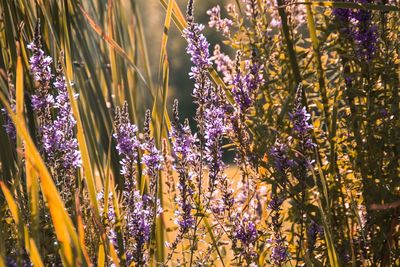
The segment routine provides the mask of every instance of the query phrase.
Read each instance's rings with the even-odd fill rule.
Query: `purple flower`
[[[352,34],[355,42],[357,46],[357,56],[367,61],[371,60],[376,51],[377,47],[377,40],[378,36],[377,31],[377,27],[372,24],[372,12],[368,10],[360,9],[356,11],[353,11],[352,22],[354,25],[353,33]],[[365,0],[358,0],[358,2],[363,3],[369,3]]]
[[[271,261],[275,264],[279,266],[280,266],[288,260],[289,254],[286,244],[285,246],[283,240],[275,240],[275,243],[272,249],[271,256]]]
[[[192,179],[192,175],[190,170],[196,162],[197,157],[196,136],[192,134],[187,119],[183,125],[179,122],[178,107],[178,101],[174,100],[173,112],[174,118],[171,129],[170,137],[173,151],[173,155],[175,158],[175,169],[177,170],[179,178],[178,185],[179,195],[176,200],[180,209],[175,211],[175,215],[177,218],[177,223],[179,227],[180,235],[183,236],[194,226],[195,220],[192,214],[193,205],[191,201],[193,195],[193,191],[190,184]],[[173,243],[177,245],[177,242]]]
[[[229,56],[221,52],[220,47],[217,43],[214,48],[213,55],[210,59],[215,63],[218,71],[222,73],[224,82],[232,85],[233,81],[234,65],[234,61],[231,60]]]
[[[1,110],[5,117],[5,123],[3,126],[7,134],[10,138],[11,140],[15,141],[16,139],[16,129],[14,124],[11,119],[8,115],[6,110],[4,109]],[[14,112],[15,110],[15,105],[13,104],[11,104],[11,107]]]
[[[308,250],[311,254],[314,251],[316,243],[317,237],[319,235],[322,237],[324,234],[323,227],[322,227],[319,225],[313,220],[312,219],[308,229],[307,230],[307,238]]]
[[[257,228],[255,223],[253,219],[249,215],[246,211],[244,214],[237,214],[232,216],[231,221],[233,221],[232,239],[232,243],[234,251],[240,255],[244,257],[248,264],[254,263],[257,257],[257,253],[255,251],[256,242],[258,238]]]
[[[306,150],[312,150],[315,146],[312,139],[310,132],[313,128],[312,124],[309,123],[311,116],[307,111],[305,106],[302,106],[301,101],[302,97],[301,96],[302,89],[303,88],[299,87],[296,97],[295,106],[293,110],[289,115],[291,121],[293,125],[292,131],[295,137],[299,138],[301,153],[305,154]]]
[[[194,80],[194,88],[192,94],[194,101],[197,104],[196,117],[201,136],[204,134],[204,111],[208,102],[208,96],[213,86],[208,76],[208,70],[211,66],[211,61],[209,53],[209,44],[204,36],[201,32],[204,28],[204,26],[193,21],[193,1],[189,1],[187,14],[188,26],[183,32],[183,35],[186,39],[188,43],[186,50],[190,57],[190,59],[193,64],[189,77]],[[199,137],[203,139],[203,136]]]
[[[7,134],[10,138],[11,140],[15,141],[16,139],[16,130],[15,126],[7,112],[8,111],[4,108],[0,110],[4,115],[5,119],[5,123],[3,126]],[[15,89],[14,85],[12,81],[12,74],[10,73],[9,72],[8,77],[9,94],[10,102],[10,106],[14,113],[16,109],[15,102],[15,96],[14,98],[15,93]]]
[[[27,47],[33,54],[29,61],[34,80],[39,84],[36,90],[36,94],[32,96],[32,106],[34,110],[37,114],[39,119],[40,126],[43,127],[50,123],[51,119],[50,109],[54,104],[54,97],[50,94],[52,77],[51,68],[52,61],[51,57],[45,55],[45,53],[42,49],[41,37],[40,30],[40,21],[38,21],[35,29],[34,36],[34,40]]]
[[[139,146],[139,142],[137,138],[137,126],[130,123],[127,103],[125,102],[122,109],[117,106],[115,115],[114,124],[114,132],[113,136],[116,142],[116,148],[119,154],[122,158],[120,162],[121,166],[121,173],[125,178],[125,185],[133,189],[136,185],[136,176],[135,178],[136,171],[135,167],[137,163],[138,150]]]
[[[74,127],[76,123],[71,110],[70,102],[62,66],[63,62],[63,53],[61,53],[54,83],[51,68],[52,60],[42,49],[40,30],[40,23],[38,22],[35,29],[34,37],[34,41],[28,45],[28,49],[32,51],[33,54],[30,59],[30,65],[33,76],[38,85],[37,89],[35,90],[36,94],[32,96],[32,106],[38,118],[39,124],[39,134],[42,147],[42,152],[45,154],[46,160],[58,185],[63,184],[61,192],[65,198],[69,197],[74,184],[76,171],[81,165],[81,159],[77,140],[74,136]],[[52,94],[52,90],[57,94],[55,100]]]
[[[71,109],[68,93],[62,66],[63,55],[61,54],[57,71],[56,80],[54,83],[54,87],[57,91],[55,106],[58,112],[52,126],[52,131],[53,136],[50,136],[49,142],[45,141],[43,143],[45,150],[49,155],[53,154],[54,156],[58,154],[54,160],[58,160],[62,162],[62,168],[73,175],[73,170],[79,168],[81,165],[81,156],[78,148],[78,144],[77,140],[74,136],[74,127],[76,122]]]
[[[123,197],[125,204],[125,219],[126,223],[125,236],[125,245],[128,265],[134,263],[140,266],[148,264],[149,257],[147,251],[155,219],[162,211],[157,198],[156,186],[158,173],[161,170],[163,158],[160,152],[155,146],[154,140],[150,134],[150,111],[146,112],[143,143],[140,143],[137,137],[137,126],[130,123],[127,103],[125,102],[122,109],[117,106],[114,124],[114,137],[117,143],[116,147],[118,152],[122,158],[120,162],[121,166],[121,173],[125,178],[125,186],[123,190]],[[139,148],[142,149],[143,155],[142,161],[145,166],[145,172],[150,178],[150,194],[141,195],[139,190],[136,187],[136,167]]]
[[[378,40],[377,28],[372,22],[372,13],[370,10],[360,9],[355,10],[342,8],[336,8],[332,11],[339,25],[339,29],[342,34],[347,38],[349,38],[355,42],[356,48],[357,58],[367,61],[371,60],[375,53],[377,49],[377,38]],[[362,4],[372,2],[367,0],[357,0],[357,2]]]
[[[282,228],[282,224],[280,215],[281,207],[283,202],[283,198],[279,196],[275,193],[276,194],[272,194],[270,204],[269,202],[268,207],[271,211],[271,225],[273,233],[270,242],[272,243],[271,260],[276,265],[280,266],[287,261],[290,255],[288,251],[287,245],[285,243],[285,237],[281,234]]]
[[[243,114],[253,104],[258,88],[262,85],[264,81],[262,72],[263,66],[254,59],[250,61],[248,59],[245,63],[245,68],[243,73],[240,67],[240,54],[238,53],[236,61],[236,72],[233,79],[232,84],[232,92],[236,103],[240,110]]]
[[[144,141],[141,145],[141,148],[146,152],[142,157],[142,163],[146,166],[144,173],[148,175],[150,179],[155,178],[158,174],[158,172],[162,169],[162,165],[163,159],[161,152],[156,148],[155,144],[154,139],[150,137],[150,110],[146,110],[146,114],[144,132]]]
[[[221,177],[224,168],[224,164],[222,159],[222,155],[221,140],[227,129],[226,124],[225,112],[223,108],[223,104],[215,92],[211,92],[210,96],[214,97],[213,101],[208,103],[210,104],[206,110],[204,115],[205,119],[205,133],[204,137],[205,141],[205,157],[209,170],[209,191],[211,195],[213,191],[216,183]]]
[[[215,27],[217,31],[221,31],[224,36],[230,36],[230,28],[233,24],[232,20],[226,18],[222,19],[221,20],[220,7],[219,5],[216,6],[207,11],[207,15],[211,16],[210,17],[209,26],[210,28]]]
[[[270,155],[272,159],[274,167],[277,171],[279,173],[283,175],[285,175],[289,168],[293,167],[294,163],[294,162],[289,156],[289,149],[286,144],[281,143],[278,141],[272,148],[270,151]]]
[[[149,243],[150,239],[152,225],[153,219],[153,211],[149,202],[149,198],[145,195],[141,196],[138,190],[133,190],[133,192],[126,192],[126,194],[130,194],[134,202],[127,207],[128,210],[126,215],[127,229],[127,254],[131,254],[130,261],[128,258],[128,265],[134,263],[140,266],[147,264],[148,258],[145,252],[145,246]],[[130,242],[131,239],[134,242]]]

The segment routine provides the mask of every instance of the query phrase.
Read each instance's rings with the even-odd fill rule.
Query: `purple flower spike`
[[[131,188],[135,188],[136,184],[136,176],[135,178],[136,171],[135,166],[137,163],[137,159],[139,144],[137,137],[137,126],[130,123],[129,119],[128,106],[126,102],[125,102],[121,110],[118,106],[116,109],[116,113],[114,121],[114,132],[113,136],[117,144],[116,148],[119,154],[122,158],[120,162],[121,166],[121,173],[125,178],[125,185]]]
[[[210,28],[215,27],[217,31],[222,32],[223,35],[228,37],[229,35],[230,37],[230,28],[233,24],[232,20],[226,18],[222,19],[221,20],[221,16],[220,12],[221,10],[219,5],[216,6],[207,11],[207,15],[211,16],[210,17],[209,26]]]
[[[196,136],[192,134],[187,119],[183,125],[179,122],[178,107],[178,101],[174,100],[173,112],[174,118],[171,129],[171,136],[170,134],[174,158],[175,156],[175,168],[178,173],[179,178],[178,185],[178,189],[180,193],[176,200],[178,204],[179,208],[175,213],[181,236],[185,235],[190,229],[194,227],[195,220],[192,214],[193,205],[191,202],[193,195],[193,191],[190,184],[192,179],[189,169],[196,162],[197,156],[197,149],[196,144],[197,140]],[[176,247],[177,242],[173,243]]]
[[[40,22],[38,21],[35,29],[34,36],[34,40],[26,47],[32,51],[33,55],[29,60],[34,80],[38,83],[38,87],[36,91],[36,94],[32,96],[32,105],[33,109],[37,112],[39,118],[40,126],[46,127],[44,126],[50,123],[51,119],[50,109],[54,104],[54,97],[50,94],[52,77],[51,68],[52,61],[51,57],[45,55],[45,53],[42,49],[41,37],[40,30]]]

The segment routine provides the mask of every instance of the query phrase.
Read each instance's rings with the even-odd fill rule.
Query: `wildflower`
[[[264,82],[262,72],[263,66],[254,59],[245,62],[245,68],[243,74],[240,68],[240,53],[238,53],[236,59],[236,72],[233,79],[232,83],[233,87],[232,92],[239,109],[243,114],[253,103],[258,89]]]
[[[301,101],[302,97],[301,96],[301,92],[302,88],[299,87],[296,98],[295,106],[293,110],[289,115],[291,120],[293,124],[293,128],[292,130],[294,135],[299,139],[301,148],[301,152],[303,153],[307,150],[312,150],[315,146],[311,137],[310,132],[314,127],[309,123],[311,116],[307,111],[305,106],[302,106]]]
[[[180,209],[176,211],[177,221],[181,235],[186,234],[194,225],[195,221],[193,215],[191,214],[193,207],[191,200],[193,196],[193,191],[190,185],[192,177],[191,173],[189,172],[191,167],[195,162],[197,157],[196,152],[196,136],[191,134],[191,131],[187,119],[183,125],[179,122],[178,107],[178,101],[175,99],[173,108],[174,120],[171,129],[171,134],[170,136],[172,144],[173,154],[175,158],[175,169],[177,170],[179,178],[178,185],[179,195],[177,198],[177,202]]]
[[[280,214],[281,206],[283,202],[283,199],[275,193],[276,194],[272,194],[270,204],[269,202],[268,207],[271,211],[271,225],[273,233],[271,240],[272,245],[271,260],[276,265],[280,266],[288,260],[290,254],[289,254],[287,246],[285,243],[285,238],[281,232],[281,228],[282,224]]]
[[[128,106],[126,102],[125,102],[122,109],[117,106],[115,115],[114,124],[114,132],[113,136],[116,141],[116,148],[119,154],[122,158],[120,162],[121,166],[121,173],[125,178],[125,185],[132,189],[136,187],[136,180],[135,176],[136,172],[136,168],[139,144],[137,137],[137,126],[130,123],[129,119]]]
[[[113,196],[112,192],[109,192],[107,200],[107,207],[106,205],[106,201],[104,193],[104,191],[100,191],[97,195],[97,199],[99,204],[99,208],[100,214],[103,214],[104,222],[105,227],[106,225],[106,231],[108,239],[112,242],[114,246],[118,249],[118,245],[116,233],[114,229],[116,222],[116,214],[114,208],[113,204],[112,206],[113,200]]]
[[[10,138],[11,140],[15,141],[16,139],[16,129],[14,124],[8,114],[5,108],[4,108],[0,110],[5,116],[5,123],[3,126],[7,134]],[[10,102],[10,106],[13,112],[15,112],[16,108],[15,103],[15,88],[13,83],[11,74],[9,74],[8,77],[9,94]]]
[[[43,144],[48,157],[52,159],[55,162],[61,162],[58,171],[70,175],[69,179],[74,174],[74,170],[81,166],[81,156],[78,147],[78,143],[73,131],[76,123],[72,113],[62,65],[63,54],[61,53],[57,70],[56,80],[54,83],[54,87],[57,91],[57,95],[54,107],[58,110],[57,115],[50,128],[46,128],[50,131],[44,131]],[[46,135],[50,133],[50,136]]]
[[[131,240],[134,242],[128,242],[127,250],[127,254],[131,256],[127,261],[128,264],[134,263],[140,266],[147,264],[148,258],[145,252],[145,248],[148,244],[150,240],[152,224],[154,217],[153,210],[149,201],[150,200],[146,195],[142,196],[138,190],[133,190],[133,192],[125,192],[125,194],[130,194],[133,203],[126,209],[128,209],[126,217],[127,225],[127,229],[128,241]],[[158,215],[159,213],[155,214]]]
[[[288,156],[289,150],[287,146],[287,145],[277,141],[270,151],[270,155],[273,161],[274,167],[277,171],[279,173],[285,175],[289,168],[293,167],[294,161]]]
[[[76,169],[81,166],[81,159],[77,140],[74,136],[74,127],[76,123],[72,113],[62,65],[63,59],[63,53],[61,53],[56,72],[55,80],[52,84],[53,78],[51,70],[52,58],[46,55],[42,48],[40,30],[40,22],[38,22],[35,29],[34,38],[33,42],[28,45],[28,49],[32,51],[33,54],[30,59],[30,67],[35,80],[38,84],[35,95],[32,96],[32,106],[38,117],[40,127],[39,131],[42,148],[46,156],[46,160],[49,164],[53,175],[58,184],[62,183],[66,186],[60,189],[65,198],[70,196],[74,181]],[[55,100],[52,94],[53,88],[57,95]],[[52,110],[56,115],[53,119]]]
[[[221,10],[219,5],[216,6],[207,11],[207,15],[211,16],[210,17],[209,26],[210,28],[215,27],[217,31],[221,31],[224,36],[230,36],[230,27],[232,26],[233,22],[229,19],[225,18],[221,20],[221,16],[220,12]]]
[[[353,12],[352,18],[351,22],[353,23],[354,27],[352,35],[357,46],[357,50],[356,50],[358,57],[362,59],[367,61],[371,60],[377,48],[377,40],[378,36],[377,31],[377,27],[372,24],[372,12],[368,10],[360,9]],[[363,3],[368,3],[368,0],[358,0],[358,2]]]
[[[377,28],[372,22],[372,13],[370,10],[360,9],[355,10],[342,8],[334,8],[333,13],[340,27],[339,30],[344,35],[354,41],[356,48],[357,57],[363,60],[367,61],[371,60],[376,51],[377,47],[377,40],[378,36],[377,32]],[[356,1],[363,4],[371,1],[365,0],[358,0]]]
[[[125,217],[127,233],[125,243],[128,264],[134,263],[140,266],[147,265],[149,257],[146,251],[149,245],[152,230],[155,219],[162,211],[157,199],[155,187],[157,181],[156,177],[161,169],[162,155],[155,147],[154,141],[150,135],[150,113],[146,112],[145,129],[143,144],[137,139],[137,126],[130,123],[127,103],[125,102],[122,110],[117,107],[114,124],[114,129],[115,133],[113,135],[117,144],[116,148],[118,152],[123,158],[120,162],[122,166],[121,171],[125,178],[125,187],[123,190],[123,197],[126,204],[126,210]],[[139,190],[136,187],[136,167],[138,152],[140,148],[144,151],[143,162],[146,168],[145,172],[150,176],[151,183],[150,188],[150,194],[141,195]]]
[[[217,70],[222,73],[224,82],[230,84],[232,84],[233,75],[234,71],[234,63],[230,58],[229,56],[221,52],[220,47],[217,43],[214,48],[213,55],[211,59],[216,65],[217,66]]]
[[[150,110],[147,110],[146,112],[144,132],[144,142],[140,145],[145,152],[142,158],[142,162],[145,166],[144,173],[150,177],[150,191],[152,196],[156,194],[155,190],[156,186],[158,173],[162,168],[162,164],[164,160],[160,151],[156,148],[154,140],[150,135],[150,121],[151,119],[150,114]]]
[[[39,85],[36,91],[31,100],[33,109],[38,115],[39,123],[41,127],[45,127],[51,123],[51,115],[50,110],[54,104],[54,97],[50,94],[51,88],[51,82],[53,76],[51,72],[52,57],[46,56],[42,48],[40,29],[40,21],[38,21],[35,28],[34,35],[34,40],[27,46],[29,50],[31,50],[33,54],[29,61],[31,69],[34,79]]]
[[[233,223],[233,229],[232,234],[233,232],[232,240],[233,250],[238,251],[239,255],[243,256],[246,260],[248,264],[256,262],[257,254],[255,251],[256,242],[258,237],[257,228],[255,223],[247,212],[243,214],[236,213],[231,220]]]
[[[207,162],[209,170],[209,176],[210,180],[209,185],[209,191],[211,195],[214,188],[215,184],[221,177],[222,171],[223,173],[224,164],[222,160],[222,154],[221,141],[223,136],[226,131],[225,120],[226,121],[224,108],[223,110],[221,100],[214,90],[209,96],[213,97],[212,102],[205,111],[205,154],[205,158]]]
[[[307,231],[308,243],[307,241],[308,246],[308,250],[311,254],[314,251],[316,243],[317,237],[318,235],[323,236],[324,232],[323,233],[323,228],[319,225],[313,220],[312,219],[309,227]]]
[[[188,43],[186,50],[190,57],[190,59],[193,64],[189,77],[194,80],[194,87],[192,95],[194,98],[194,103],[198,105],[196,112],[196,118],[201,135],[204,135],[204,112],[208,96],[212,86],[212,84],[208,76],[208,70],[211,66],[211,61],[209,53],[209,44],[203,34],[201,33],[205,26],[194,22],[193,15],[193,1],[189,1],[188,6],[187,15],[188,27],[183,31],[183,35],[186,39]],[[203,136],[199,137],[203,139]]]

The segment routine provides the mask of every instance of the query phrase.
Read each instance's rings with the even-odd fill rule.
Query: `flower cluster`
[[[356,46],[356,51],[358,58],[366,61],[370,61],[374,55],[377,48],[377,38],[378,40],[377,30],[376,26],[372,24],[372,13],[370,10],[362,9],[353,10],[344,8],[336,8],[332,11],[335,17],[339,23],[339,27],[340,32],[349,38],[353,40]],[[357,0],[357,2],[363,4],[371,2],[367,0]]]
[[[8,114],[5,108],[1,109],[1,111],[5,116],[5,123],[3,126],[7,134],[11,140],[15,141],[16,139],[16,129],[14,124]],[[9,98],[11,102],[10,105],[11,109],[15,112],[16,108],[15,103],[15,88],[13,83],[11,74],[9,74],[8,77],[9,94]]]
[[[313,252],[315,248],[318,235],[322,237],[323,237],[324,234],[323,227],[322,227],[313,220],[311,220],[311,222],[308,228],[307,233],[307,240],[308,250],[311,254]]]
[[[38,21],[35,29],[34,36],[34,40],[28,46],[28,48],[33,54],[29,61],[31,69],[34,79],[38,84],[37,90],[35,95],[32,95],[32,106],[33,110],[37,113],[41,129],[44,128],[51,123],[51,115],[50,110],[54,103],[54,98],[52,94],[50,94],[51,88],[51,84],[53,76],[51,70],[52,58],[46,55],[42,48],[40,28],[40,21]]]
[[[256,262],[257,254],[255,251],[256,243],[258,236],[256,224],[249,214],[246,212],[243,214],[236,213],[236,218],[232,219],[233,221],[233,227],[232,246],[237,255],[243,256],[246,260],[248,264],[254,263]]]
[[[253,103],[258,89],[264,83],[262,68],[263,70],[263,66],[254,59],[245,61],[245,67],[243,73],[240,67],[240,55],[238,53],[236,63],[236,73],[233,79],[230,83],[233,87],[232,91],[235,101],[239,108],[240,112],[244,113]]]
[[[293,110],[289,115],[291,121],[293,125],[292,134],[299,140],[300,152],[304,154],[308,151],[312,150],[317,145],[313,142],[312,137],[310,132],[313,128],[312,124],[309,123],[311,116],[308,112],[305,106],[302,105],[302,90],[303,90],[301,86],[299,86],[296,97],[295,102],[295,106]]]
[[[47,154],[48,159],[55,164],[55,165],[65,176],[68,172],[71,177],[74,173],[74,170],[81,166],[81,159],[77,140],[74,136],[74,128],[76,123],[72,113],[62,65],[63,58],[61,54],[58,66],[56,79],[53,85],[57,93],[54,105],[54,108],[58,111],[56,116],[51,125],[44,126],[43,135],[43,146],[44,150]]]
[[[114,123],[114,132],[113,136],[116,142],[116,148],[121,158],[120,165],[121,163],[121,173],[125,178],[125,187],[132,189],[136,186],[136,180],[135,176],[136,172],[136,168],[139,144],[139,141],[137,137],[137,126],[130,123],[127,103],[125,102],[123,106],[122,111],[118,106],[116,109]]]
[[[173,111],[174,117],[170,136],[172,144],[173,154],[176,160],[175,168],[179,176],[178,189],[180,193],[177,198],[177,202],[180,209],[176,211],[177,223],[180,228],[181,235],[186,234],[194,225],[195,221],[192,212],[193,206],[191,202],[193,197],[193,189],[191,188],[192,178],[191,166],[196,163],[197,157],[197,149],[196,145],[197,139],[196,135],[192,135],[187,119],[183,125],[179,122],[178,109],[178,101],[175,99]]]
[[[219,5],[216,6],[207,11],[207,13],[210,17],[209,26],[210,28],[215,27],[217,31],[221,31],[223,35],[228,37],[230,34],[230,28],[233,24],[232,20],[231,20],[227,18],[221,19],[221,13],[220,15],[221,10]]]
[[[128,264],[135,263],[141,266],[147,264],[149,257],[145,249],[149,247],[152,230],[154,226],[155,219],[162,211],[157,198],[157,191],[156,186],[158,173],[161,169],[163,158],[160,152],[155,146],[154,140],[151,136],[150,129],[150,113],[148,110],[146,114],[143,142],[137,138],[137,126],[130,123],[127,103],[125,102],[122,109],[117,108],[114,123],[114,138],[116,142],[116,149],[122,158],[120,162],[121,166],[121,173],[125,179],[125,186],[123,190],[123,198],[126,205],[124,219],[126,223],[126,232],[125,245]],[[137,187],[136,176],[136,169],[138,161],[138,156],[140,149],[143,154],[142,161],[145,168],[145,172],[150,178],[150,193],[142,195]]]
[[[71,110],[70,101],[66,83],[62,66],[63,62],[63,53],[61,53],[55,77],[55,81],[51,70],[52,58],[46,55],[42,49],[40,29],[40,24],[38,21],[35,31],[34,41],[28,45],[28,49],[32,51],[32,55],[29,61],[33,76],[38,85],[36,90],[36,94],[32,96],[32,106],[37,115],[39,122],[39,132],[43,152],[52,169],[53,175],[58,184],[65,183],[65,190],[61,191],[67,198],[73,185],[76,171],[81,165],[81,158],[77,140],[74,136],[74,128],[76,123]],[[56,97],[52,94],[54,90]],[[56,114],[54,118],[52,112]]]
[[[288,260],[290,255],[287,246],[285,242],[286,238],[282,235],[281,230],[282,223],[280,213],[283,200],[280,196],[273,194],[270,202],[267,207],[271,210],[271,218],[272,222],[271,223],[273,234],[270,242],[272,243],[271,261],[278,266],[280,266]]]

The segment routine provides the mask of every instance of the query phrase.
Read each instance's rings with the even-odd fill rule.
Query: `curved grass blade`
[[[152,97],[153,98],[155,97],[154,96],[148,83],[145,79],[140,70],[134,63],[132,59],[130,59],[129,55],[108,35],[104,33],[104,32],[99,25],[97,25],[87,12],[83,8],[80,4],[78,5],[82,13],[87,20],[89,24],[95,32],[105,40],[108,44],[114,48],[116,52],[122,56],[129,64],[129,65],[133,67],[145,86],[149,91]]]

